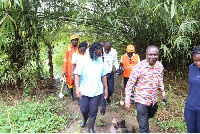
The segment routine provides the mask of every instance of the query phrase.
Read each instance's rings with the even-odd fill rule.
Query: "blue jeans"
[[[89,114],[89,117],[96,117],[98,112],[98,107],[102,94],[97,96],[91,97],[90,97],[82,95],[82,97],[83,98],[79,99],[79,104],[80,104],[79,106],[82,114]]]
[[[158,107],[157,103],[156,103],[153,105],[148,106],[143,104],[141,104],[137,102],[135,104],[137,111],[137,118],[139,125],[139,129],[140,133],[148,133],[149,131],[149,124],[148,119],[154,117],[154,116],[156,112]]]
[[[196,110],[191,110],[187,108],[185,108],[184,114],[187,127],[187,132],[190,133],[200,133],[200,111]]]

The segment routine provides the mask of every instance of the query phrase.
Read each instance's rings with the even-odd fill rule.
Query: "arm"
[[[129,77],[129,79],[126,85],[125,92],[126,95],[125,100],[125,109],[129,112],[131,108],[130,98],[132,90],[133,91],[134,91],[134,87],[137,82],[139,73],[135,65],[134,68],[133,68],[131,73]]]
[[[107,80],[106,75],[105,75],[101,77],[102,79],[103,84],[105,88],[105,93],[104,98],[105,100],[108,96],[108,91]]]
[[[75,82],[76,92],[77,98],[81,98],[81,92],[79,88],[79,86],[80,76],[76,74],[75,77]]]
[[[72,77],[71,78],[74,82],[75,78],[74,72],[76,64],[72,64]]]
[[[165,93],[163,81],[163,71],[162,71],[159,81],[159,86],[158,90],[160,90],[162,94],[162,100],[163,100],[167,101],[166,93]]]
[[[67,69],[68,57],[68,46],[65,51],[64,60],[63,59],[64,63],[63,61],[63,68],[62,66],[63,72],[64,77],[65,76],[68,68]]]
[[[115,51],[114,60],[113,60],[116,71],[116,74],[119,74],[119,64],[117,58],[117,52],[114,48]]]

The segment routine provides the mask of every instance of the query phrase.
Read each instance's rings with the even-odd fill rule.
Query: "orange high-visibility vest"
[[[124,71],[123,76],[127,78],[129,78],[131,71],[134,65],[135,66],[138,62],[138,54],[135,54],[135,55],[131,57],[131,59],[129,59],[129,57],[125,54],[123,55],[122,56],[122,65],[124,69]]]
[[[65,53],[64,61],[63,66],[63,70],[66,74],[65,76],[66,78],[66,82],[69,88],[73,88],[74,87],[74,83],[72,79],[71,80],[72,75],[71,77],[72,73],[72,66],[71,62],[73,53],[78,50],[78,44],[75,50],[74,47],[73,48],[72,44],[66,48]]]

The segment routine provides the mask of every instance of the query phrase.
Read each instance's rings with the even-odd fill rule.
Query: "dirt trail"
[[[133,114],[129,113],[124,109],[124,105],[122,106],[121,107],[119,103],[120,99],[122,86],[122,76],[116,76],[115,74],[115,90],[111,98],[112,104],[107,106],[105,115],[101,115],[100,112],[101,108],[101,104],[99,105],[98,114],[96,120],[94,129],[96,133],[109,133],[113,117],[117,117],[118,119],[123,118],[125,118],[126,126],[128,130],[131,130],[133,127],[134,125],[137,129],[136,132],[138,132],[138,124],[136,120],[136,118]],[[68,122],[67,126],[65,126],[61,133],[88,133],[88,122],[87,122],[85,127],[83,128],[79,127],[81,126],[79,125],[83,118],[81,114],[80,110],[77,104],[77,100],[71,101],[68,99],[68,95],[65,99],[67,99],[67,103],[66,105],[68,108],[70,115],[71,113],[71,118]],[[159,130],[157,127],[153,126],[150,123],[150,132],[153,133],[159,132]],[[136,107],[134,106],[133,106],[134,108]],[[123,95],[124,97],[124,92]]]

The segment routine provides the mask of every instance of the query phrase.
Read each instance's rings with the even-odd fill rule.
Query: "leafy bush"
[[[68,116],[62,115],[59,116],[57,112],[60,111],[58,112],[66,111],[66,107],[64,108],[57,98],[50,96],[41,103],[38,102],[40,101],[31,100],[27,100],[21,101],[20,100],[19,105],[11,106],[2,105],[0,112],[0,133],[44,133],[49,132],[47,133],[59,132],[67,122],[66,121],[69,115]],[[54,105],[51,104],[55,103],[54,104]]]

